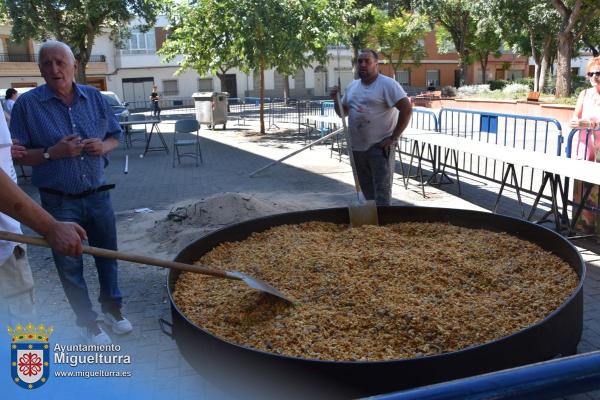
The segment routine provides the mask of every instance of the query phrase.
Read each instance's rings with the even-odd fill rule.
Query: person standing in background
[[[5,97],[5,109],[4,111],[7,123],[10,123],[10,116],[14,105],[18,94],[17,90],[13,88],[10,88],[6,90]]]
[[[574,158],[600,162],[600,56],[590,59],[586,67],[586,73],[592,87],[582,91],[578,98],[570,124],[570,128],[581,129],[576,139]],[[599,190],[598,186],[594,186],[591,191],[579,220],[576,223],[576,229],[600,237],[600,215],[597,210],[600,205]],[[573,190],[573,202],[580,203],[584,187],[581,181],[575,180]]]
[[[158,86],[154,85],[153,88],[150,98],[150,100],[152,104],[152,113],[153,117],[155,117],[160,118],[160,114],[161,110],[159,105],[160,97],[158,94],[157,87]]]

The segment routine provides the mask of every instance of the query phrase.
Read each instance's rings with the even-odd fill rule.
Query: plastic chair
[[[198,160],[203,164],[203,160],[200,145],[200,138],[199,133],[200,125],[196,119],[184,119],[176,121],[174,135],[173,167],[175,167],[175,159],[177,159],[179,165],[181,162],[180,157],[195,157],[197,167],[199,165]],[[194,149],[184,153],[179,152],[179,147],[185,147],[192,148]],[[189,138],[189,134],[194,134],[195,138]],[[184,134],[188,134],[183,137]]]

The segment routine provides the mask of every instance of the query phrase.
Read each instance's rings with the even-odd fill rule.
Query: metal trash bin
[[[215,125],[222,123],[225,130],[228,116],[228,93],[222,92],[197,92],[192,95],[194,100],[196,117],[199,123],[208,125],[211,129],[215,130]]]

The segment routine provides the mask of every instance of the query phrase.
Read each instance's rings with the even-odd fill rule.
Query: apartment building
[[[156,54],[166,39],[166,19],[160,17],[154,28],[146,32],[142,32],[134,28],[140,21],[132,21],[132,37],[125,42],[122,48],[118,48],[111,40],[108,34],[97,37],[92,50],[92,56],[86,70],[88,83],[101,89],[115,92],[124,101],[130,102],[130,108],[142,108],[147,104],[153,85],[156,85],[163,101],[176,105],[190,99],[194,92],[203,91],[220,91],[227,92],[233,97],[258,96],[259,84],[258,73],[246,74],[236,69],[232,69],[226,74],[223,87],[219,78],[211,75],[201,76],[191,69],[176,75],[178,59],[166,63]],[[41,44],[30,40],[25,43],[13,43],[10,38],[10,26],[0,26],[0,88],[37,86],[44,83],[37,66],[37,55]],[[316,65],[301,69],[287,79],[291,97],[327,97],[329,89],[340,80],[345,87],[352,79],[351,52],[345,48],[339,49],[332,47],[330,61],[327,65]],[[283,95],[284,77],[274,70],[267,70],[265,74],[265,97],[279,97]]]
[[[142,32],[136,29],[139,21],[131,22],[132,35],[121,48],[117,47],[107,34],[97,37],[92,50],[92,56],[86,70],[88,83],[101,89],[114,92],[133,109],[149,107],[148,101],[153,85],[157,86],[162,99],[168,105],[180,105],[189,100],[194,92],[203,91],[228,92],[231,97],[259,96],[259,78],[257,72],[247,74],[233,68],[226,74],[223,85],[218,77],[210,75],[200,76],[196,71],[188,70],[176,75],[178,59],[166,63],[156,54],[166,39],[167,18],[160,18],[150,31]],[[332,46],[329,50],[329,61],[324,65],[316,64],[300,69],[292,76],[288,77],[290,96],[298,98],[327,98],[331,87],[341,82],[342,87],[347,86],[353,78],[350,48]],[[439,54],[433,30],[423,40],[428,55],[417,67],[412,60],[406,60],[400,70],[396,71],[395,78],[410,92],[420,91],[429,86],[439,87],[458,84],[458,57],[456,53]],[[15,43],[9,38],[10,26],[0,26],[0,88],[36,86],[43,83],[37,65],[37,55],[40,44],[31,40],[24,43]],[[517,79],[528,75],[528,59],[505,52],[500,58],[489,57],[487,79]],[[284,77],[275,70],[267,70],[265,74],[265,97],[282,97],[285,85]],[[468,67],[467,83],[478,83],[483,80],[480,65],[476,63]],[[390,65],[381,60],[381,72],[389,76],[395,75]]]
[[[420,89],[433,86],[438,89],[444,86],[459,86],[458,54],[454,51],[443,54],[439,53],[434,30],[425,36],[423,43],[427,54],[418,67],[413,60],[403,60],[401,68],[396,71],[395,78],[406,88]],[[528,76],[529,71],[527,57],[518,56],[511,52],[503,51],[499,58],[489,55],[486,71],[486,81],[497,79],[509,79],[513,80]],[[479,84],[483,82],[483,71],[478,61],[468,66],[466,80],[466,84]],[[393,69],[389,64],[385,64],[379,69],[390,77],[394,75]],[[445,47],[450,48],[454,47],[451,43],[447,43]]]

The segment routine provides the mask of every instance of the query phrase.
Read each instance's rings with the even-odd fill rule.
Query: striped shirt
[[[122,136],[122,130],[110,107],[98,90],[89,86],[74,84],[75,96],[70,107],[57,97],[46,84],[24,93],[18,98],[12,110],[10,128],[12,136],[24,146],[31,149],[51,147],[65,136],[76,134],[82,139],[91,138],[99,138],[103,140],[110,137],[120,140]],[[32,182],[34,186],[52,189],[71,194],[75,194],[99,187],[105,183],[104,167],[108,162],[105,156],[92,156],[83,152],[79,156],[48,161],[32,167]]]

